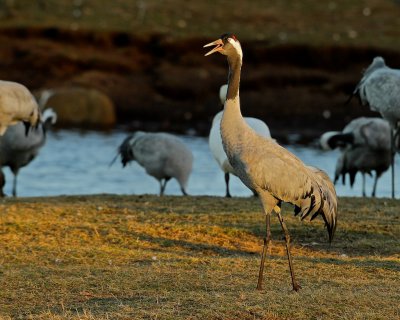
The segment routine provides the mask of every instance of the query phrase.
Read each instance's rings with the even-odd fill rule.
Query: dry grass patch
[[[216,197],[101,196],[10,199],[3,200],[0,205],[0,314],[5,319],[17,318],[36,319],[311,319],[395,319],[399,317],[400,223],[398,214],[399,202],[385,199],[340,198],[340,213],[337,234],[331,247],[327,242],[327,235],[322,222],[299,222],[291,213],[291,207],[285,205],[284,212],[292,237],[295,269],[303,289],[298,293],[291,292],[290,277],[278,220],[272,219],[273,245],[267,265],[265,290],[261,292],[255,290],[264,226],[258,199],[246,198],[225,199]]]
[[[256,0],[246,2],[221,0],[213,1],[156,0],[138,1],[114,0],[113,2],[102,0],[68,1],[64,0],[47,0],[45,1],[6,1],[0,8],[1,26],[10,27],[54,26],[74,30],[114,30],[140,34],[162,33],[174,37],[190,37],[204,36],[213,38],[227,31],[239,34],[241,39],[266,40],[274,44],[285,43],[302,43],[316,45],[335,43],[339,45],[356,45],[395,48],[400,22],[398,18],[399,7],[396,1],[364,0],[365,1],[347,0],[326,1],[306,0],[296,2],[277,0],[266,1]]]

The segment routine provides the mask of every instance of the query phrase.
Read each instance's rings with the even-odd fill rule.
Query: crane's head
[[[381,69],[387,67],[385,63],[384,57],[378,56],[374,58],[371,64],[367,67],[363,73],[363,78],[364,78],[368,77],[371,73],[378,69]]]
[[[213,46],[215,47],[204,55],[207,56],[213,54],[214,52],[218,52],[224,55],[228,56],[235,53],[241,56],[242,56],[242,51],[240,43],[234,34],[223,34],[220,38],[212,42],[205,45],[203,46],[206,47]]]

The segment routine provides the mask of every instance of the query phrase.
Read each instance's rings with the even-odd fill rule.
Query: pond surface
[[[116,149],[126,136],[127,132],[117,131],[106,133],[90,131],[84,133],[72,130],[61,130],[48,133],[47,143],[41,150],[37,158],[31,162],[28,166],[21,169],[18,178],[17,192],[19,196],[42,196],[110,193],[115,194],[159,194],[159,182],[146,174],[143,168],[134,162],[123,169],[118,159],[110,168],[110,162],[116,154]],[[183,140],[193,152],[195,161],[192,174],[189,181],[188,192],[193,195],[204,195],[225,196],[225,186],[224,177],[208,148],[208,139],[201,137],[181,136]],[[313,147],[293,145],[286,147],[306,163],[324,169],[332,178],[339,151],[325,152]],[[352,189],[339,183],[336,187],[339,196],[361,196],[361,175],[359,174]],[[381,178],[378,183],[377,197],[390,197],[391,193],[390,169]],[[231,192],[233,196],[249,196],[253,194],[236,178],[232,176],[231,181]],[[171,180],[166,187],[166,195],[181,195],[179,185],[175,180]],[[12,186],[12,175],[8,168],[3,168],[7,181],[4,190],[6,194],[10,195]],[[367,176],[367,194],[371,194],[373,179]],[[397,158],[396,169],[398,173],[400,165]]]

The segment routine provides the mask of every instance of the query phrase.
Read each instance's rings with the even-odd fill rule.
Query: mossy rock
[[[98,90],[85,88],[74,87],[72,88],[66,88],[54,89],[46,92],[51,92],[50,96],[41,107],[46,108],[50,107],[54,109],[57,114],[57,127],[73,127],[97,129],[105,129],[112,128],[116,123],[116,119],[115,106],[109,97]],[[42,100],[46,93],[44,90],[42,94]]]

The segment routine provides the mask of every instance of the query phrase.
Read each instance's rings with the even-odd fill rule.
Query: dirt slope
[[[220,109],[218,95],[219,86],[227,80],[227,64],[221,56],[204,57],[202,47],[210,38],[173,38],[163,35],[136,36],[126,32],[108,32],[73,31],[54,28],[10,28],[0,30],[0,40],[3,45],[0,51],[0,78],[22,82],[33,90],[56,87],[75,86],[94,87],[106,93],[116,105],[118,121],[132,129],[161,130],[207,134],[212,117]],[[344,104],[360,77],[362,71],[376,55],[383,55],[390,66],[400,66],[400,55],[394,50],[342,46],[272,45],[266,41],[244,40],[242,44],[244,51],[244,63],[242,79],[241,95],[244,115],[260,117],[268,123],[274,135],[281,138],[287,138],[288,134],[300,133],[306,137],[314,137],[324,130],[339,129],[354,117],[373,114],[367,108],[360,106],[355,99],[349,106]]]

